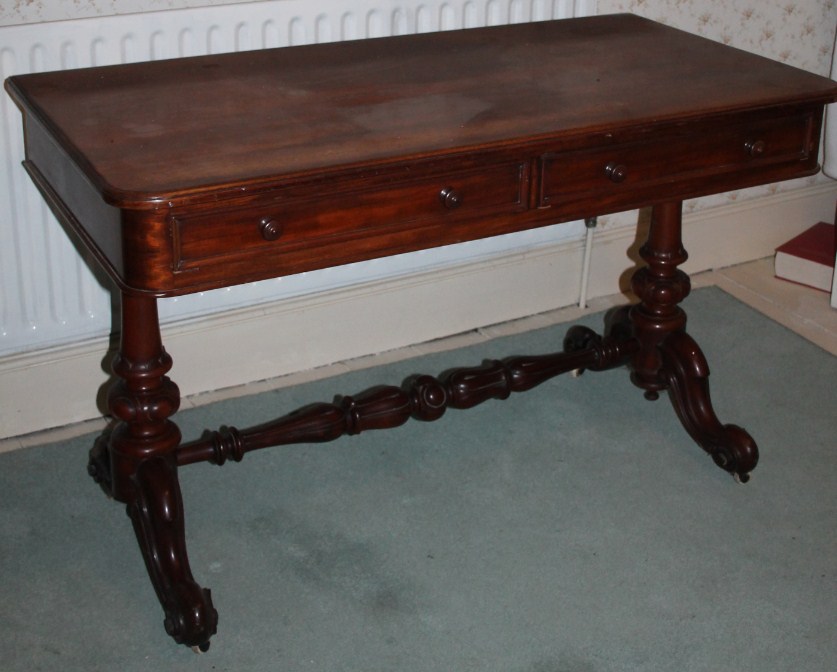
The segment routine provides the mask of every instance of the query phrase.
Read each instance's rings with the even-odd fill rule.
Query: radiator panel
[[[564,18],[595,14],[595,0],[464,0],[393,2],[386,0],[279,0],[18,26],[0,27],[0,78],[25,73],[237,51]],[[23,150],[20,114],[6,94],[0,96],[0,336],[0,356],[101,337],[111,331],[112,289],[65,235],[22,168]],[[162,320],[168,321],[415,272],[475,260],[582,235],[583,225],[572,223],[487,240],[392,257],[248,285],[159,301]]]

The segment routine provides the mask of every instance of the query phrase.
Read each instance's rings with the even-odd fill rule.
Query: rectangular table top
[[[109,203],[119,206],[164,203],[183,195],[247,186],[284,176],[312,174],[325,169],[495,148],[527,141],[555,140],[607,130],[799,103],[825,103],[837,99],[837,85],[830,80],[632,15],[606,16],[187,58],[11,77],[5,85],[19,106],[46,129]]]

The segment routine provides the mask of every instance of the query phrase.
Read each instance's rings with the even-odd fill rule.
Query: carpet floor
[[[221,619],[209,653],[197,655],[166,637],[159,608],[122,506],[106,499],[85,473],[92,436],[0,454],[0,668],[6,672],[172,670],[382,672],[621,672],[826,671],[837,669],[837,418],[835,406],[836,359],[720,291],[699,289],[686,301],[690,330],[710,360],[713,401],[720,419],[745,426],[760,444],[761,461],[748,485],[739,485],[688,439],[665,396],[651,404],[631,385],[624,369],[555,379],[530,392],[463,411],[452,410],[434,424],[416,422],[327,444],[278,448],[248,454],[241,464],[187,466],[181,471],[190,559],[196,580],[210,588]],[[559,350],[566,326],[559,326],[182,412],[177,419],[187,439],[225,423],[246,427],[310,403],[361,391],[377,384],[398,384],[409,375],[478,364],[482,359]],[[601,315],[583,321],[598,330]]]

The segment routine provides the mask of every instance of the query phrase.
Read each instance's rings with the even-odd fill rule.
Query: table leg
[[[126,503],[149,574],[165,613],[165,629],[176,642],[206,649],[210,636],[216,632],[217,614],[212,605],[209,590],[201,588],[192,577],[186,550],[183,506],[177,472],[176,453],[181,437],[178,427],[169,418],[179,409],[179,389],[166,375],[173,363],[161,344],[156,298],[122,293],[122,331],[120,352],[112,367],[119,380],[114,383],[108,397],[109,410],[119,420],[106,445],[100,442],[91,452],[91,473],[116,500]]]
[[[429,421],[441,418],[447,407],[468,409],[489,399],[506,399],[511,392],[524,391],[568,370],[601,370],[630,363],[632,381],[654,400],[666,389],[688,434],[722,467],[744,482],[758,461],[758,451],[752,438],[740,427],[721,424],[711,406],[708,383],[709,369],[702,351],[685,331],[686,315],[679,304],[690,293],[690,278],[677,267],[688,258],[681,241],[681,202],[655,205],[648,240],[639,252],[648,265],[636,272],[631,283],[640,303],[611,311],[606,318],[604,338],[579,325],[569,330],[561,353],[488,362],[474,368],[453,370],[441,380],[427,376],[414,377],[404,388],[381,386],[334,404],[315,404],[268,423],[242,431],[231,427],[182,446],[179,428],[169,419],[179,407],[179,388],[166,376],[172,363],[161,343],[156,298],[124,293],[122,297],[122,342],[113,369],[118,378],[109,395],[109,410],[119,421],[107,442],[99,442],[91,452],[90,473],[117,500],[126,503],[150,577],[165,612],[165,629],[178,642],[205,650],[218,622],[209,591],[200,587],[192,577],[186,550],[183,506],[178,479],[178,466],[207,460],[222,465],[229,458],[239,461],[250,450],[291,443],[329,441],[345,434],[399,426],[412,417]]]
[[[735,475],[738,480],[746,481],[758,460],[758,451],[754,441],[745,430],[735,425],[722,425],[712,408],[708,384],[709,368],[700,347],[685,331],[687,317],[678,304],[690,293],[690,282],[687,275],[677,267],[688,259],[682,244],[682,227],[681,202],[657,204],[653,209],[648,239],[639,252],[648,265],[637,271],[632,278],[632,288],[641,301],[628,312],[633,331],[641,346],[631,362],[633,382],[646,391],[646,398],[656,399],[660,391],[667,390],[678,416],[691,437],[711,455],[716,464]]]

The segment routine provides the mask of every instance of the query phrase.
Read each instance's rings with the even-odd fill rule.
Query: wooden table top
[[[598,131],[797,103],[825,103],[837,99],[837,84],[824,78],[631,15],[607,15],[598,17],[218,55],[10,77],[5,86],[14,99],[58,141],[111,204],[165,202],[180,195],[253,184],[283,176],[311,174],[332,167],[370,164],[547,139],[555,140]]]

